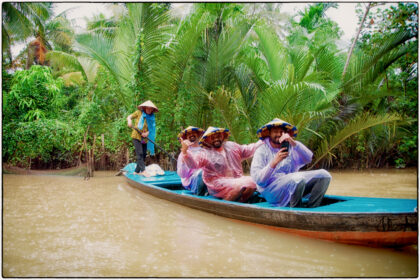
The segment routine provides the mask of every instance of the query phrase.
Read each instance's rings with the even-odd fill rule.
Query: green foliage
[[[15,73],[10,91],[6,96],[4,110],[5,108],[5,122],[16,121],[30,121],[42,118],[56,118],[67,101],[67,97],[61,94],[63,83],[61,79],[54,79],[51,73],[51,68],[40,66],[33,66],[28,70],[18,71]]]
[[[298,139],[314,151],[315,158],[312,166],[373,167],[392,165],[399,167],[417,165],[417,125],[418,103],[417,60],[417,5],[413,3],[399,3],[395,6],[370,15],[373,22],[363,29],[362,36],[351,59],[346,75],[342,77],[345,54],[339,51],[336,42],[342,34],[337,24],[326,17],[325,11],[337,4],[314,3],[300,13],[301,17],[298,23],[281,14],[278,5],[265,4],[211,3],[195,3],[191,14],[180,20],[170,17],[170,4],[162,3],[119,3],[121,14],[112,18],[98,17],[89,22],[87,31],[74,37],[64,17],[42,23],[43,29],[55,31],[44,35],[52,42],[52,50],[47,55],[51,68],[35,66],[28,70],[16,72],[13,77],[3,70],[3,161],[24,165],[34,161],[71,164],[77,161],[86,131],[88,148],[101,145],[100,134],[104,135],[105,149],[101,155],[108,155],[112,166],[124,163],[126,151],[133,152],[130,135],[132,130],[127,127],[126,117],[133,112],[139,104],[150,98],[160,109],[156,115],[158,144],[171,152],[179,151],[179,143],[176,137],[180,130],[190,125],[206,128],[210,125],[229,128],[232,134],[231,139],[240,143],[256,142],[256,130],[276,116],[295,124],[299,130]]]
[[[2,88],[3,96],[7,95],[8,91],[9,92],[12,85],[12,83],[13,75],[8,73],[7,70],[6,72],[4,67],[3,66],[2,73]]]
[[[394,3],[388,7],[383,8],[381,4],[377,4],[369,13],[368,23],[362,31],[362,35],[357,47],[366,56],[361,60],[371,60],[374,67],[367,71],[360,71],[371,86],[368,92],[369,96],[362,96],[359,92],[367,92],[360,88],[355,90],[358,94],[358,99],[366,110],[382,112],[395,112],[402,114],[402,118],[409,121],[400,126],[397,134],[393,140],[398,145],[393,145],[393,155],[397,166],[417,165],[417,144],[418,89],[418,3]],[[375,57],[381,48],[385,53],[387,48],[392,50],[378,61]],[[360,9],[358,13],[360,17],[362,13]]]
[[[28,122],[10,123],[6,124],[3,128],[3,160],[15,164],[22,165],[28,167],[29,159],[37,159],[43,162],[50,162],[59,161],[71,164],[74,160],[75,153],[74,144],[81,136],[73,129],[69,123],[63,122],[57,120],[43,119]]]
[[[300,12],[301,18],[299,25],[306,28],[308,32],[312,32],[323,25],[332,23],[331,22],[331,21],[325,18],[324,15],[327,9],[331,7],[337,8],[337,3],[318,3],[313,5],[312,5],[308,8],[306,8],[304,12]]]

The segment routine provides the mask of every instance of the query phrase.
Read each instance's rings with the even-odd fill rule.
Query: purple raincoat
[[[198,187],[201,183],[202,178],[201,174],[202,170],[198,168],[194,161],[185,157],[183,153],[181,152],[178,157],[177,166],[177,174],[180,176],[182,184],[184,188],[192,191],[195,193]],[[199,152],[202,148],[198,146],[196,147],[191,146],[188,149],[193,155]]]
[[[307,147],[297,140],[295,146],[290,145],[288,158],[283,159],[273,170],[269,164],[279,150],[278,148],[273,148],[268,137],[265,137],[263,145],[256,150],[251,166],[251,175],[257,185],[257,189],[268,202],[277,206],[287,206],[289,203],[298,183],[302,181],[308,182],[314,178],[331,178],[331,175],[324,169],[309,171],[297,171],[304,166],[311,162],[313,154]]]

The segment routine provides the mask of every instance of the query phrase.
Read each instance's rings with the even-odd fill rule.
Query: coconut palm
[[[51,17],[51,6],[47,3],[36,2],[32,3],[22,2],[4,2],[2,5],[2,50],[11,63],[13,60],[10,48],[15,43],[23,42],[30,37],[35,35],[38,29],[47,19]]]
[[[52,3],[4,3],[3,36],[7,38],[3,43],[3,49],[9,52],[11,40],[7,40],[11,33],[15,42],[21,42],[32,37],[35,38],[29,42],[23,51],[27,56],[18,56],[18,59],[26,59],[25,68],[27,69],[33,64],[46,65],[46,56],[47,52],[54,49],[69,52],[73,43],[74,32],[69,20],[66,19],[65,15],[66,11],[52,18]],[[20,63],[14,62],[15,65]],[[24,17],[28,14],[27,18]]]

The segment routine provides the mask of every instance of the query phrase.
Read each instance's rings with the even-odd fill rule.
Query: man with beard
[[[257,189],[268,202],[277,206],[302,207],[316,207],[320,205],[331,180],[331,175],[324,169],[309,171],[297,171],[302,167],[311,162],[313,154],[307,147],[300,142],[293,139],[297,136],[297,131],[296,127],[282,120],[276,118],[262,127],[257,132],[258,136],[265,143],[255,153],[251,166],[251,175],[257,185]]]
[[[205,195],[207,189],[203,181],[202,176],[202,170],[195,165],[194,161],[188,160],[185,156],[188,149],[193,155],[201,150],[201,148],[198,143],[199,138],[203,135],[204,131],[203,129],[197,127],[189,126],[184,130],[179,133],[178,138],[181,143],[181,152],[178,157],[177,166],[177,173],[181,178],[182,184],[185,189],[189,190],[193,193],[199,195]]]
[[[204,148],[194,155],[188,148],[183,159],[192,160],[196,167],[203,169],[203,178],[204,182],[207,186],[210,195],[227,200],[245,202],[253,195],[256,189],[255,184],[250,176],[244,176],[241,162],[246,159],[252,157],[256,149],[263,144],[262,141],[247,145],[241,145],[227,140],[230,134],[228,129],[209,127],[200,139],[199,144]]]

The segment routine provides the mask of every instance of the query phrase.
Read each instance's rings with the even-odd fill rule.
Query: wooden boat
[[[133,173],[136,164],[132,163],[126,166],[123,170],[124,175],[130,185],[139,189],[144,192],[160,198],[181,204],[186,206],[226,217],[265,225],[278,230],[309,237],[350,244],[374,246],[394,247],[417,244],[418,238],[417,234],[418,224],[417,199],[402,199],[380,198],[338,196],[326,195],[321,206],[314,208],[303,208],[275,207],[265,201],[254,203],[244,203],[227,201],[211,196],[198,196],[182,188],[181,181],[175,171],[165,171],[165,175],[156,176],[147,178]]]

